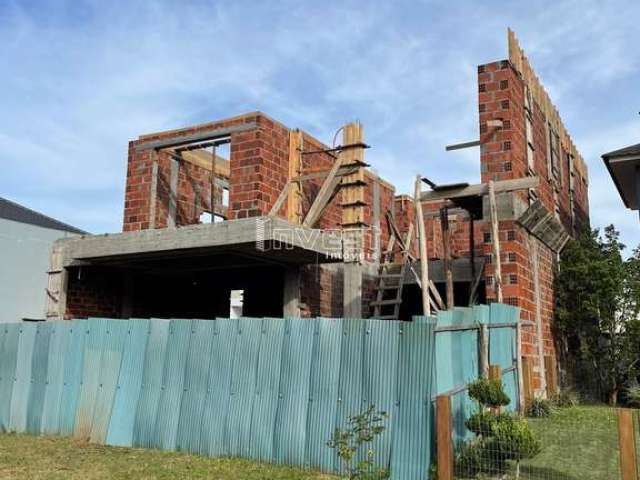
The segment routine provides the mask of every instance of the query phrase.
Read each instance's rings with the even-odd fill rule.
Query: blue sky
[[[400,192],[408,192],[414,175],[420,172],[439,182],[479,181],[479,150],[473,149],[445,154],[444,145],[477,138],[477,65],[507,57],[506,28],[512,26],[560,112],[567,127],[589,165],[592,222],[596,227],[614,222],[629,246],[640,243],[638,214],[625,210],[600,160],[601,153],[640,142],[640,53],[637,21],[640,16],[640,1],[462,1],[324,2],[167,1],[3,0],[0,4],[0,194],[96,234],[121,230],[127,142],[140,134],[212,120],[260,109],[291,127],[300,127],[327,141],[339,125],[358,118],[365,126],[366,141],[373,146],[366,159],[382,176],[396,184]]]

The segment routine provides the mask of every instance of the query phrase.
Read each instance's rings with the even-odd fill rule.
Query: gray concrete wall
[[[23,318],[44,318],[46,297],[45,290],[47,286],[47,271],[49,267],[49,253],[52,244],[56,239],[75,235],[67,232],[49,229],[4,219],[0,219],[0,322],[14,322],[19,321]]]

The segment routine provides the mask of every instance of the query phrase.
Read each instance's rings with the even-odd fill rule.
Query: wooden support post
[[[290,223],[297,224],[301,224],[301,204],[302,190],[300,181],[294,181],[293,178],[301,176],[302,164],[302,160],[303,136],[300,130],[290,131],[289,138],[289,157],[288,180],[291,184],[290,187],[287,205],[287,218]]]
[[[544,357],[545,371],[546,378],[547,396],[550,397],[554,396],[557,392],[558,385],[557,378],[557,366],[555,357],[549,355]]]
[[[155,150],[151,150],[149,153],[152,159],[152,172],[150,188],[149,207],[149,229],[156,229],[156,220],[157,198],[158,170],[158,166],[157,153]]]
[[[440,395],[436,397],[436,422],[437,476],[438,480],[453,480],[453,455],[452,436],[451,413],[451,401],[449,395]]]
[[[620,456],[620,464],[621,480],[638,480],[638,469],[636,457],[636,450],[635,435],[633,421],[633,410],[629,409],[619,409],[618,414],[619,452]]]
[[[442,234],[443,252],[444,253],[443,264],[445,273],[446,285],[446,295],[447,309],[451,311],[454,307],[454,293],[453,278],[451,268],[451,236],[450,234],[448,209],[446,206],[440,209],[440,214]]]
[[[533,389],[533,367],[532,362],[530,357],[523,357],[522,361],[523,375],[524,402],[524,409],[528,408],[534,398]]]
[[[474,280],[476,278],[475,259],[475,242],[474,221],[473,216],[471,212],[469,212],[469,256],[470,262],[471,276]],[[469,296],[469,305],[474,305],[476,302],[477,289],[477,285],[472,285],[470,289]]]
[[[491,179],[488,183],[488,192],[490,207],[491,235],[493,250],[494,280],[494,288],[496,295],[496,301],[502,304],[503,300],[502,287],[501,266],[500,251],[499,230],[494,183]]]
[[[493,380],[497,380],[501,382],[502,382],[502,370],[500,366],[498,365],[490,365],[489,368],[489,379]],[[499,406],[493,409],[492,409],[496,414],[500,414],[502,408]]]
[[[210,201],[211,223],[215,223],[215,208],[216,200],[215,202],[216,184],[216,149],[215,144],[212,148],[211,164],[210,183]]]
[[[542,321],[542,307],[539,268],[538,240],[530,234],[527,238],[529,246],[532,264],[535,307],[536,323],[537,348],[540,379],[541,379],[541,389],[543,396],[546,396],[547,385],[546,384],[546,373],[544,353],[544,335]]]
[[[167,222],[168,227],[173,228],[177,227],[177,214],[178,192],[179,180],[180,162],[172,156],[170,160],[170,177],[169,188],[170,188],[168,201]]]
[[[488,328],[486,324],[480,324],[479,337],[480,349],[479,353],[481,376],[485,378],[489,376],[490,372],[489,361],[489,339]]]
[[[419,245],[419,254],[421,271],[420,275],[422,295],[422,299],[423,315],[427,316],[431,315],[431,310],[429,288],[428,259],[426,236],[426,232],[423,215],[421,201],[421,175],[416,176],[414,197],[415,207],[416,223],[418,227]]]
[[[489,378],[492,380],[502,380],[502,370],[500,366],[498,365],[490,365],[489,368]]]
[[[518,379],[518,388],[519,412],[524,415],[525,411],[525,400],[524,387],[523,370],[522,347],[522,334],[521,330],[522,326],[519,320],[516,326],[516,345],[515,349],[516,355],[516,364]]]

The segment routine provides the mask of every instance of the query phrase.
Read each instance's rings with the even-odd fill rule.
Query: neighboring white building
[[[46,292],[49,264],[49,256],[52,243],[57,239],[87,233],[81,230],[56,220],[0,197],[0,322],[15,322],[24,319],[45,319]]]

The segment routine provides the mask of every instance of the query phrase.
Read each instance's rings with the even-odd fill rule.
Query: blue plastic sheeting
[[[0,430],[76,436],[100,444],[179,450],[213,456],[237,456],[272,462],[312,467],[339,473],[342,467],[334,451],[325,446],[336,428],[345,428],[349,417],[364,411],[369,405],[388,413],[385,432],[375,440],[376,461],[379,467],[390,467],[392,479],[427,479],[433,451],[433,397],[437,393],[464,385],[478,376],[478,328],[435,333],[435,326],[477,326],[482,323],[503,323],[518,316],[517,308],[503,306],[454,309],[431,317],[416,317],[413,322],[349,319],[303,319],[125,320],[96,319],[30,324],[5,324],[0,329]],[[491,360],[504,366],[513,356],[513,329],[506,328],[491,334]],[[465,436],[464,421],[472,411],[465,391],[452,396],[456,439]],[[507,393],[516,398],[518,379],[513,371],[503,374]],[[356,457],[366,455],[364,448]]]

